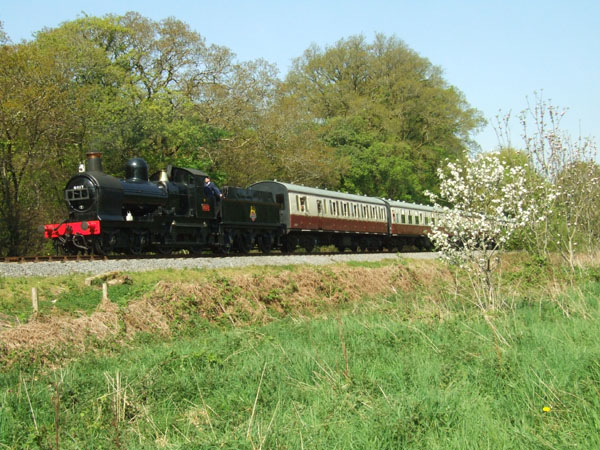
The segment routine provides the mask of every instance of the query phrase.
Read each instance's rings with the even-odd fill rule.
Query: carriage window
[[[406,223],[406,216],[407,215],[403,214],[401,216],[401,223],[404,224]]]
[[[429,218],[427,215],[425,218],[425,225],[429,225]]]
[[[408,217],[408,224],[411,224],[412,226],[412,215],[409,214]]]
[[[308,208],[307,197],[305,196],[301,197],[300,198],[300,211],[305,212],[303,211],[308,211]]]
[[[420,219],[418,215],[416,215],[415,218],[415,223],[417,226],[420,222]]]
[[[323,202],[324,209],[324,213],[327,214],[328,214],[328,211],[327,202],[325,199]]]
[[[322,202],[321,200],[317,200],[317,211],[320,215],[322,212]]]
[[[296,195],[296,207],[297,211],[300,211],[300,206],[299,197],[300,196]]]

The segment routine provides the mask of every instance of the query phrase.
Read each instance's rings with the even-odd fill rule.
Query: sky
[[[112,0],[94,1],[72,0],[0,0],[0,18],[5,32],[14,43],[33,38],[35,32],[47,27],[51,28],[84,15],[97,16],[135,11],[155,21],[174,16],[205,37],[207,43],[225,46],[232,50],[240,62],[262,58],[278,66],[280,77],[284,78],[294,60],[313,44],[325,49],[342,39],[361,34],[371,43],[377,33],[397,37],[420,55],[443,70],[445,80],[463,93],[467,102],[482,113],[490,124],[473,137],[484,151],[494,151],[499,144],[494,125],[496,115],[510,112],[514,118],[540,95],[554,106],[569,109],[561,125],[572,138],[585,137],[600,138],[600,0],[294,0]],[[522,146],[521,127],[516,119],[511,124],[511,144],[516,147]]]

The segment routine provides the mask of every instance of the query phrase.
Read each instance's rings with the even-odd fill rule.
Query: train
[[[221,254],[235,253],[246,254],[255,249],[266,255],[274,250],[290,253],[300,248],[309,253],[321,246],[333,246],[339,251],[400,251],[407,248],[427,250],[433,247],[428,236],[437,219],[434,207],[381,198],[357,195],[297,185],[274,180],[257,182],[247,187],[223,187],[221,197],[205,188],[206,172],[197,169],[169,166],[151,175],[146,160],[132,157],[125,165],[125,179],[103,173],[101,152],[90,152],[78,173],[69,179],[63,192],[69,216],[60,223],[43,225],[44,238],[52,240],[57,252],[67,254],[91,254],[106,255],[110,253],[143,254],[168,254],[185,250],[191,254],[210,252]]]

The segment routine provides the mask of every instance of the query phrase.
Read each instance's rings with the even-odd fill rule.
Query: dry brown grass
[[[4,355],[15,355],[22,351],[32,351],[43,355],[66,347],[78,353],[96,348],[99,341],[117,340],[123,343],[140,332],[169,335],[175,327],[184,326],[193,318],[201,317],[210,321],[228,321],[237,326],[259,323],[265,323],[288,314],[315,315],[344,303],[353,303],[365,298],[410,292],[422,286],[429,286],[443,280],[450,281],[451,275],[441,265],[416,261],[410,268],[402,265],[390,265],[372,268],[340,266],[308,267],[297,270],[266,271],[256,268],[251,272],[245,271],[233,272],[226,277],[215,276],[207,281],[180,282],[176,281],[159,281],[150,294],[121,308],[107,300],[102,301],[92,315],[59,315],[56,310],[51,314],[33,318],[27,323],[9,327],[0,325],[0,349]]]

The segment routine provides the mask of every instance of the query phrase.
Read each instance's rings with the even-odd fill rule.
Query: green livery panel
[[[276,228],[280,226],[280,221],[279,206],[274,200],[273,195],[269,192],[258,191],[232,187],[228,187],[224,189],[224,197],[221,201],[221,206],[222,220],[224,224],[231,225],[257,227],[271,227]]]

